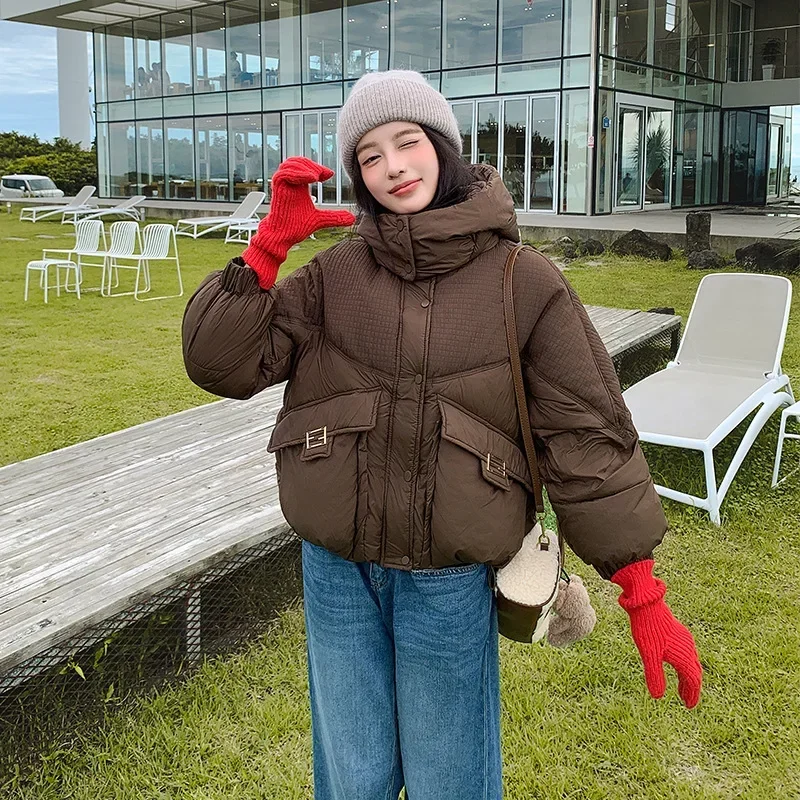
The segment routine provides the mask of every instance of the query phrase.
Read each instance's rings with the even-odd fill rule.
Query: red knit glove
[[[293,245],[303,241],[314,232],[323,228],[352,225],[356,218],[348,211],[319,210],[314,205],[308,187],[311,183],[328,180],[335,173],[305,157],[290,157],[280,164],[272,179],[272,195],[269,214],[260,223],[256,234],[243,254],[244,261],[257,273],[260,286],[264,289],[269,289],[274,285],[280,265],[285,261],[288,251]]]
[[[676,620],[664,600],[666,585],[652,575],[654,560],[646,560],[632,563],[619,570],[611,577],[611,581],[619,585],[623,590],[618,603],[629,613],[632,636],[642,658],[647,686],[652,696],[657,699],[665,695],[666,683],[662,662],[666,662],[675,668],[679,679],[678,692],[687,708],[693,708],[699,701],[703,672],[690,631]]]

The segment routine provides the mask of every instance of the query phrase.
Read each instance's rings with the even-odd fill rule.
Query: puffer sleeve
[[[255,272],[239,258],[234,258],[223,271],[214,272],[206,278],[188,302],[183,318],[182,337],[184,363],[189,378],[206,391],[223,397],[247,399],[269,386],[285,381],[291,374],[297,351],[306,339],[322,326],[323,308],[323,291],[321,269],[316,259],[295,271],[268,290],[261,289]]]
[[[535,252],[528,260],[531,288],[535,296],[532,329],[521,356],[532,428],[537,450],[541,476],[559,523],[560,530],[572,550],[606,579],[628,564],[651,557],[653,549],[661,542],[668,525],[610,358],[581,301],[559,270],[547,259]]]

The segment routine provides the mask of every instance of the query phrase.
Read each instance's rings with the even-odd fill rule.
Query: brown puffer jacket
[[[268,447],[276,455],[282,510],[298,535],[353,561],[372,561],[388,567],[414,569],[477,562],[504,565],[519,549],[531,517],[531,483],[519,429],[505,333],[502,294],[504,264],[518,232],[513,203],[495,170],[475,166],[479,178],[468,200],[455,206],[411,215],[381,215],[380,230],[368,219],[359,223],[359,237],[335,245],[267,291],[259,288],[255,273],[238,258],[206,279],[188,303],[183,326],[184,361],[190,378],[205,390],[224,397],[247,398],[273,384],[288,380],[283,404]],[[666,522],[611,362],[579,299],[555,266],[534,250],[521,252],[514,274],[515,309],[530,411],[542,477],[565,539],[578,556],[607,578],[627,563],[649,557],[666,530]]]

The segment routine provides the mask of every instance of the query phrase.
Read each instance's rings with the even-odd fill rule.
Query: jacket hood
[[[379,215],[377,225],[370,217],[364,217],[358,224],[357,231],[369,245],[377,262],[382,266],[402,278],[411,281],[430,278],[462,267],[481,253],[495,246],[500,238],[519,240],[518,228],[513,201],[496,170],[489,165],[472,165],[471,169],[476,177],[468,198],[462,202],[448,207],[406,215],[387,213]]]

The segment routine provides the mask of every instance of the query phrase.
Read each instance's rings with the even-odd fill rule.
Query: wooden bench
[[[167,597],[187,599],[187,654],[194,659],[200,655],[199,588],[205,576],[223,574],[229,565],[260,556],[274,543],[285,540],[290,531],[280,511],[273,457],[265,449],[282,401],[283,386],[273,387],[247,402],[222,400],[0,468],[2,552],[0,567],[0,694],[70,655],[79,636],[83,647],[139,614],[148,613]],[[680,317],[591,307],[587,310],[615,360],[645,341],[678,330]]]

